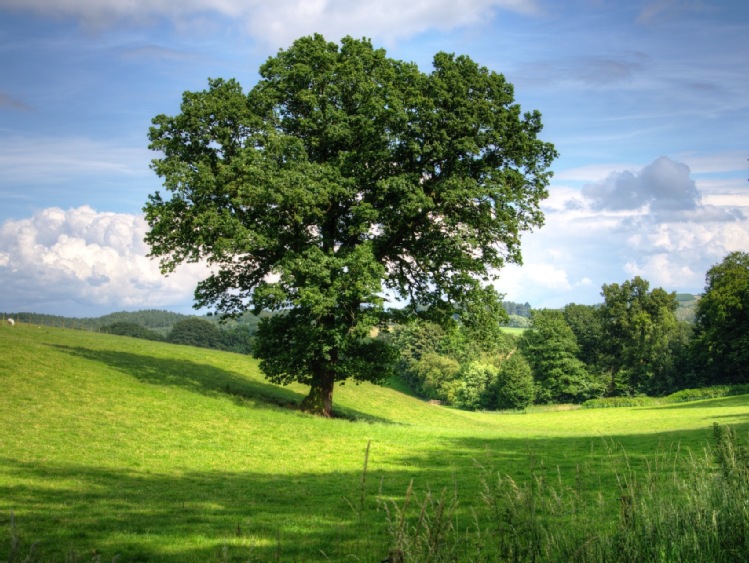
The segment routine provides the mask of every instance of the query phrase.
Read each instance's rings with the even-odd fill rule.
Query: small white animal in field
[[[15,323],[14,319],[10,318],[6,320],[10,326],[14,326],[15,324]]]

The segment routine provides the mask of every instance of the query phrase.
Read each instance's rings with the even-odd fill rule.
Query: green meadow
[[[732,428],[740,440],[749,431],[749,395],[661,406],[591,409],[551,408],[524,413],[469,412],[428,404],[393,386],[345,384],[334,390],[336,419],[323,419],[302,414],[294,408],[307,392],[303,386],[278,387],[265,381],[254,360],[242,355],[81,331],[23,325],[0,328],[0,560],[79,561],[250,561],[559,560],[592,557],[590,546],[610,536],[622,541],[609,549],[629,554],[622,526],[648,524],[636,504],[642,498],[654,506],[656,490],[687,495],[703,485],[702,474],[720,475],[714,444],[714,423]],[[737,449],[732,460],[743,460],[739,442],[731,442]],[[554,530],[570,530],[568,537]]]

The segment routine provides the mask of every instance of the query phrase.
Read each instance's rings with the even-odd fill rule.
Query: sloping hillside
[[[251,357],[82,331],[25,326],[1,327],[0,338],[0,531],[0,559],[7,559],[15,536],[22,556],[34,547],[42,560],[62,560],[73,552],[82,560],[99,556],[108,561],[117,553],[126,561],[287,560],[346,559],[383,560],[391,540],[381,499],[401,499],[412,480],[415,492],[458,488],[468,498],[479,498],[481,476],[488,467],[521,478],[540,463],[559,468],[561,478],[597,486],[611,484],[611,513],[617,514],[615,478],[600,475],[601,462],[614,442],[631,451],[633,461],[671,440],[700,450],[714,421],[744,426],[749,419],[749,405],[745,396],[672,407],[544,412],[521,415],[462,412],[432,405],[381,386],[345,384],[335,390],[338,419],[324,420],[301,414],[294,408],[307,391],[302,386],[280,387],[265,382]],[[467,505],[461,516],[470,521]]]

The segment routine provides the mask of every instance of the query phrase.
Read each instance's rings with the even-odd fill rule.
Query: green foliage
[[[160,341],[165,339],[160,334],[141,325],[132,322],[120,321],[102,327],[101,331],[106,333],[145,339],[148,340]]]
[[[232,327],[221,328],[221,349],[237,353],[247,354],[251,354],[253,350],[253,331],[251,327],[243,324],[238,324]]]
[[[528,328],[531,323],[529,318],[522,316],[510,314],[509,316],[509,320],[506,324],[507,327],[518,328]]]
[[[749,254],[744,252],[733,252],[724,258],[722,262],[712,267],[707,273],[705,292],[697,306],[695,333],[693,346],[696,368],[702,371],[709,383],[749,383]]]
[[[491,406],[492,400],[491,392],[495,387],[499,371],[496,367],[490,364],[475,361],[468,364],[461,370],[460,379],[453,387],[451,403],[460,408],[471,410],[485,409]]]
[[[17,322],[34,325],[95,331],[102,330],[104,327],[119,323],[129,323],[136,324],[149,329],[161,335],[166,335],[174,323],[187,317],[181,314],[162,310],[141,310],[139,311],[125,311],[112,313],[98,317],[88,318],[67,317],[37,313],[22,312],[14,313],[0,313],[5,318],[14,318]]]
[[[660,393],[679,387],[681,361],[685,355],[688,330],[682,329],[674,314],[678,306],[675,293],[668,293],[659,287],[649,292],[649,282],[639,277],[621,284],[604,284],[602,288],[604,303],[600,309],[601,322],[600,361],[602,371],[610,374],[609,394],[621,394]]]
[[[293,308],[286,314],[281,314],[263,319],[255,340],[255,356],[261,359],[260,367],[270,380],[277,383],[288,384],[295,381],[315,386],[318,369],[315,363],[320,361],[320,354],[330,361],[329,368],[335,381],[342,381],[351,378],[357,381],[369,381],[378,382],[389,377],[395,357],[392,349],[386,342],[363,335],[355,339],[349,334],[341,334],[336,326],[320,327],[315,324],[309,324],[305,312]],[[299,365],[304,368],[298,373]]]
[[[680,321],[685,322],[691,325],[695,324],[697,306],[699,302],[699,297],[691,294],[677,294],[676,297],[678,304],[678,308],[675,312],[676,318]]]
[[[164,310],[148,309],[150,310],[129,311],[115,312],[99,317],[96,321],[99,326],[105,326],[123,322],[137,324],[165,336],[175,323],[186,318],[185,315]]]
[[[170,196],[153,193],[144,209],[151,229],[146,238],[166,273],[182,263],[206,259],[216,272],[197,286],[196,305],[235,315],[247,309],[290,310],[289,316],[260,325],[256,351],[273,381],[304,381],[310,383],[310,404],[330,415],[333,384],[349,377],[380,378],[367,359],[358,360],[351,354],[381,352],[382,344],[366,342],[372,328],[387,324],[382,295],[386,289],[407,303],[411,312],[445,324],[457,313],[465,316],[465,326],[487,337],[485,320],[495,323],[501,299],[487,283],[504,263],[520,262],[520,233],[543,223],[540,201],[546,197],[551,163],[557,155],[552,145],[538,140],[542,127],[538,111],[522,113],[504,77],[474,63],[470,58],[438,52],[428,75],[414,65],[391,59],[367,40],[344,38],[338,46],[319,35],[302,38],[261,65],[259,82],[246,95],[236,80],[210,80],[208,91],[185,93],[178,116],[157,115],[150,131],[150,148],[161,153],[152,165]],[[301,347],[276,346],[294,342]],[[358,361],[365,371],[354,372]]]
[[[616,396],[612,397],[606,397],[590,399],[581,404],[583,408],[607,408],[630,407],[652,406],[663,402],[661,400],[646,396]]]
[[[714,386],[690,389],[683,389],[663,397],[633,396],[621,396],[590,399],[583,404],[583,408],[602,408],[647,406],[673,404],[725,397],[749,395],[749,385],[745,384],[726,386]]]
[[[161,324],[167,319],[175,319],[171,315],[161,316],[159,311],[156,316],[149,312],[142,312],[146,315],[135,313],[118,313],[100,318],[131,318],[133,321],[117,321],[101,327],[101,332],[150,340],[168,340],[169,342],[230,351],[238,353],[248,354],[252,352],[253,335],[256,329],[258,318],[252,315],[247,319],[218,324],[207,318],[187,317],[183,315],[177,315],[175,324],[169,327],[166,337],[140,323],[146,322],[161,329],[165,328]]]
[[[583,363],[577,358],[578,346],[574,333],[566,322],[562,311],[552,310],[535,310],[532,316],[532,327],[525,331],[519,342],[520,350],[530,365],[537,385],[536,402],[579,403],[602,393],[602,387],[590,374]]]
[[[504,410],[510,409],[519,410],[524,409],[532,403],[535,397],[535,387],[530,366],[520,352],[515,352],[501,363],[500,369],[492,388],[493,409]]]
[[[412,369],[412,379],[420,396],[429,399],[438,400],[450,403],[453,384],[458,378],[460,374],[460,364],[454,359],[432,352],[427,352],[421,356]]]
[[[579,348],[577,357],[587,365],[590,369],[594,369],[600,362],[603,328],[602,315],[598,306],[572,304],[565,305],[563,312],[565,320],[574,334]]]
[[[502,306],[507,313],[512,317],[513,315],[530,319],[531,313],[531,307],[529,303],[522,304],[509,301],[503,301]]]
[[[170,343],[194,346],[198,347],[220,349],[224,346],[221,331],[217,328],[215,324],[209,321],[195,317],[191,317],[177,322],[173,327],[167,338]]]
[[[438,386],[428,385],[428,389],[424,389],[425,373],[429,371],[428,365],[432,363],[428,356],[442,357],[443,348],[442,344],[445,337],[445,330],[437,324],[421,321],[392,326],[388,334],[388,338],[393,348],[398,351],[395,369],[398,374],[410,387],[416,394],[424,398],[438,399],[439,394],[436,390]],[[455,364],[454,374],[459,370],[459,364],[453,360],[449,360]],[[420,368],[420,363],[424,357],[428,358]]]
[[[662,403],[676,403],[692,401],[715,398],[743,395],[749,394],[749,384],[737,384],[739,385],[721,386],[714,386],[692,389],[684,389],[671,394],[661,399]]]
[[[500,330],[481,333],[457,323],[451,323],[447,329],[427,321],[415,321],[393,327],[390,338],[393,348],[399,351],[396,370],[418,395],[427,399],[436,399],[448,404],[471,410],[493,408],[494,401],[492,395],[497,373],[497,364],[514,350],[514,339]]]

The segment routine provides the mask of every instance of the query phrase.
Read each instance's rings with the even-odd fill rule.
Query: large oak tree
[[[210,80],[207,91],[185,93],[178,116],[157,115],[150,131],[150,148],[161,153],[152,165],[169,195],[152,194],[144,209],[151,229],[146,239],[166,273],[182,262],[208,261],[213,273],[196,288],[196,305],[232,315],[248,309],[282,311],[260,325],[255,349],[267,378],[282,383],[297,381],[311,385],[302,408],[330,416],[334,383],[345,379],[376,380],[384,376],[389,351],[381,341],[371,339],[372,328],[386,321],[385,296],[393,296],[413,310],[443,321],[459,312],[467,324],[480,324],[501,311],[497,294],[489,283],[502,264],[521,261],[520,234],[543,223],[540,201],[546,197],[554,146],[537,138],[543,126],[538,111],[522,113],[505,78],[464,57],[438,52],[428,75],[413,64],[391,59],[368,41],[346,37],[337,45],[318,35],[302,38],[261,65],[259,82],[246,94],[236,80]]]

